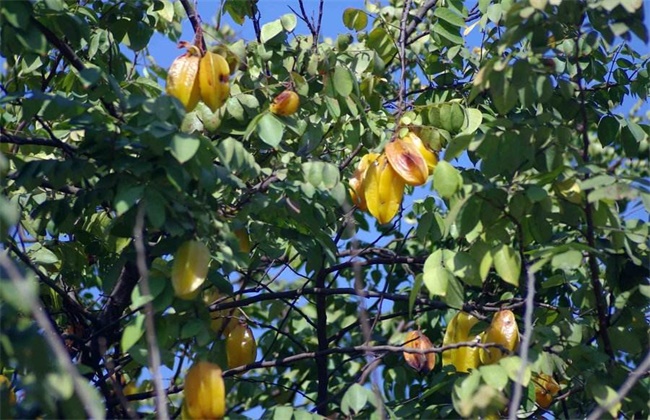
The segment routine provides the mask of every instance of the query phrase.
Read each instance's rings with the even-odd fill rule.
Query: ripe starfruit
[[[270,111],[274,114],[281,116],[288,116],[294,114],[298,109],[300,104],[300,100],[298,94],[291,90],[285,90],[274,98],[270,106]]]
[[[187,112],[192,111],[198,103],[201,97],[200,86],[198,77],[199,73],[200,53],[198,47],[190,46],[186,53],[176,58],[170,67],[167,75],[166,88],[167,94],[176,97],[184,106]]]
[[[410,143],[414,145],[420,153],[424,159],[426,163],[428,168],[429,174],[432,174],[438,162],[438,155],[427,147],[419,136],[418,136],[413,132],[408,132],[406,136],[403,137],[403,139],[406,143]]]
[[[533,375],[533,381],[535,389],[535,393],[536,403],[541,407],[545,409],[551,405],[554,396],[558,393],[560,389],[559,385],[552,376],[542,373]]]
[[[502,310],[495,315],[490,325],[483,334],[482,342],[485,344],[490,343],[496,343],[501,345],[512,353],[514,351],[519,341],[519,332],[514,313],[509,310]],[[479,350],[481,364],[490,364],[495,363],[504,357],[504,353],[498,348],[493,347]]]
[[[463,342],[480,341],[479,335],[470,336],[470,331],[473,326],[478,323],[478,319],[472,315],[465,312],[459,311],[452,319],[447,327],[443,340],[443,346],[445,345]],[[455,367],[457,372],[469,372],[470,369],[476,369],[480,364],[478,347],[461,347],[456,349],[447,350],[443,352],[442,357],[443,366],[452,365]]]
[[[16,396],[15,392],[11,386],[11,381],[4,375],[0,375],[0,405],[2,401],[9,402],[9,405],[14,405],[16,402]]]
[[[226,337],[239,323],[239,318],[242,313],[241,308],[233,308],[231,309],[227,309],[211,312],[211,321],[210,325],[212,330],[219,335],[223,334]],[[214,288],[204,294],[204,301],[206,305],[210,305],[217,301],[221,303],[234,301],[235,300],[231,297],[221,300],[223,296],[216,288]]]
[[[188,371],[185,379],[184,390],[184,414],[190,419],[209,419],[222,418],[225,414],[225,386],[221,368],[215,364],[203,361],[199,361],[192,365]]]
[[[398,211],[403,197],[405,183],[403,178],[398,175],[389,162],[385,154],[381,154],[375,161],[371,163],[365,175],[362,185],[368,210],[381,224],[388,223],[395,215]]]
[[[182,299],[189,300],[193,299],[198,293],[200,288],[207,276],[210,260],[210,253],[207,247],[203,243],[192,240],[183,243],[176,252],[173,263],[171,277],[172,283],[176,296]]]
[[[380,155],[376,153],[368,153],[361,158],[353,175],[349,182],[350,187],[349,192],[353,203],[362,211],[366,211],[367,207],[363,185],[363,182],[367,171],[370,166]]]
[[[405,183],[415,186],[422,185],[426,182],[429,172],[428,166],[422,154],[416,145],[412,142],[406,141],[401,138],[396,138],[385,146],[385,154],[392,167],[400,177],[404,179]]]
[[[424,373],[434,370],[436,359],[435,353],[428,353],[424,354],[416,353],[403,352],[403,356],[409,366],[419,372]],[[409,348],[422,350],[426,350],[434,348],[432,343],[427,336],[421,333],[418,329],[417,331],[412,331],[407,334],[406,341],[404,345],[405,348]]]
[[[227,336],[226,341],[226,351],[229,369],[250,364],[254,362],[256,357],[256,344],[254,336],[251,330],[246,323],[240,323],[234,327]]]
[[[199,74],[200,97],[203,102],[214,112],[224,104],[228,97],[230,92],[229,78],[230,70],[228,63],[225,58],[218,54],[210,52],[206,52],[204,56],[200,59]]]

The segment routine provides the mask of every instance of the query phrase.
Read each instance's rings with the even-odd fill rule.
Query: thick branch
[[[75,154],[76,148],[67,144],[63,142],[50,139],[35,137],[29,138],[25,138],[17,136],[4,132],[0,133],[0,143],[14,144],[19,145],[31,145],[52,147],[59,148],[63,150],[67,153],[71,155]]]
[[[587,257],[588,261],[590,278],[596,302],[596,306],[598,317],[598,332],[602,340],[605,351],[613,361],[615,357],[607,330],[609,325],[608,312],[606,308],[605,295],[599,277],[599,269],[595,254],[593,252],[589,252]],[[579,60],[579,38],[581,35],[579,31],[576,43],[576,67],[580,100],[580,114],[582,119],[581,126],[577,129],[581,132],[583,143],[582,157],[584,166],[588,164],[589,160],[588,116],[586,106],[586,96],[583,84],[583,76],[581,66]],[[586,237],[589,248],[596,249],[594,224],[592,203],[585,199],[585,215],[587,227]],[[585,175],[585,181],[590,178],[588,171]]]
[[[405,35],[406,40],[412,35],[416,28],[418,23],[422,21],[427,12],[431,9],[437,4],[437,0],[428,0],[421,6],[417,9],[414,15],[414,18],[408,26],[406,26]]]

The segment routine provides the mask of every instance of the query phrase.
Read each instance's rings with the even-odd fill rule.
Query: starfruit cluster
[[[203,361],[199,361],[192,365],[188,371],[185,378],[184,391],[184,400],[181,413],[181,419],[214,419],[223,418],[225,414],[225,386],[221,368],[215,364]]]
[[[382,224],[388,223],[397,213],[402,202],[405,185],[418,186],[425,183],[429,175],[433,173],[438,161],[437,153],[432,150],[413,132],[408,132],[403,138],[395,137],[386,147],[382,154],[370,153],[362,157],[349,184],[352,201],[360,210],[369,212]]]
[[[514,352],[519,342],[519,332],[514,313],[509,310],[503,310],[495,314],[489,327],[480,334],[472,334],[471,330],[478,323],[478,319],[472,315],[462,311],[457,313],[448,324],[443,341],[443,346],[457,343],[470,342],[498,344],[510,352]],[[475,347],[464,346],[459,348],[444,351],[442,356],[443,366],[453,365],[457,372],[468,372],[480,366],[495,363],[506,355],[500,348],[492,347],[486,349]]]
[[[192,111],[197,105],[199,101],[203,101],[213,112],[222,106],[229,96],[230,90],[229,80],[230,70],[228,63],[225,58],[218,54],[209,51],[202,54],[200,48],[193,45],[188,47],[186,43],[181,43],[181,47],[186,46],[187,52],[176,58],[170,67],[167,75],[166,92],[180,101],[188,112]]]
[[[412,368],[421,373],[426,373],[431,371],[435,368],[436,358],[435,353],[417,353],[403,352],[403,356],[408,365]],[[433,345],[429,338],[420,331],[416,330],[408,333],[406,339],[404,346],[406,348],[425,350],[433,349]]]

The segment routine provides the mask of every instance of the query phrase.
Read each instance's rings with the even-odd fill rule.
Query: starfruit
[[[567,178],[561,181],[555,181],[553,185],[554,190],[561,196],[571,203],[576,204],[581,204],[583,200],[583,196],[581,188],[575,178]]]
[[[428,353],[424,354],[416,353],[403,352],[403,357],[409,366],[419,372],[424,373],[434,370],[436,359],[435,353]],[[432,349],[433,345],[426,335],[423,334],[419,331],[412,331],[407,334],[406,342],[403,347],[412,349],[427,350]]]
[[[193,110],[199,102],[201,95],[198,75],[199,71],[200,53],[197,47],[191,46],[186,53],[176,58],[170,67],[167,75],[166,88],[167,94],[175,97],[184,105],[185,109],[189,112]]]
[[[199,361],[190,367],[185,378],[184,393],[185,416],[190,419],[209,419],[222,418],[225,414],[225,386],[221,368],[215,364],[203,361]]]
[[[270,111],[274,114],[281,116],[288,116],[294,114],[298,109],[300,104],[300,100],[298,94],[291,90],[285,90],[274,98],[270,106]]]
[[[171,277],[172,283],[176,296],[182,299],[191,300],[198,294],[200,288],[207,276],[210,260],[210,253],[207,247],[203,243],[192,240],[183,243],[176,252],[173,263]]]
[[[255,362],[257,348],[254,336],[249,326],[245,323],[240,323],[227,335],[226,342],[226,351],[229,369],[249,364]]]
[[[385,154],[381,154],[375,161],[371,163],[366,173],[362,183],[362,187],[368,210],[381,224],[388,223],[395,215],[398,211],[403,197],[405,183],[403,178],[398,175],[389,162]]]
[[[426,162],[422,154],[416,145],[412,142],[408,142],[401,138],[396,138],[385,146],[385,154],[392,167],[395,171],[407,184],[415,186],[419,185],[423,185],[426,181],[429,174],[429,170]]]
[[[362,211],[366,211],[367,207],[363,185],[364,178],[369,167],[379,156],[379,154],[373,153],[368,153],[361,158],[353,175],[349,182],[350,187],[349,192],[353,203]]]
[[[0,406],[2,401],[6,401],[10,405],[15,405],[16,401],[16,395],[14,390],[11,386],[11,381],[5,375],[0,375]]]
[[[482,342],[485,344],[490,343],[494,343],[499,344],[511,352],[514,351],[519,341],[519,332],[514,313],[509,310],[501,310],[495,315],[490,325],[483,334]],[[479,350],[481,364],[490,364],[495,363],[505,356],[501,349],[494,347]]]
[[[443,346],[456,343],[463,342],[480,341],[479,335],[470,336],[470,331],[473,326],[477,324],[479,320],[472,315],[465,312],[459,311],[451,320],[445,332],[443,340]],[[461,347],[456,349],[447,350],[443,352],[442,357],[443,366],[452,365],[455,367],[457,372],[469,372],[470,369],[476,369],[480,364],[478,347]]]
[[[533,375],[533,381],[535,389],[535,395],[536,403],[541,407],[545,409],[551,406],[553,398],[559,391],[559,385],[552,376],[542,373]]]
[[[406,136],[403,137],[403,140],[408,143],[411,143],[416,146],[417,149],[420,153],[424,159],[427,165],[429,174],[432,174],[438,162],[438,155],[427,147],[419,136],[418,136],[413,132],[408,132]]]
[[[228,63],[225,58],[218,54],[210,52],[206,52],[204,56],[200,59],[199,73],[200,99],[214,112],[224,104],[228,97],[230,92],[229,78],[230,70]]]

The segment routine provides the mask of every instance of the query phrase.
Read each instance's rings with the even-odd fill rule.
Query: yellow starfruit
[[[274,98],[270,106],[270,111],[274,114],[281,116],[288,116],[294,114],[298,109],[300,104],[300,100],[298,94],[291,90],[285,90]]]
[[[353,175],[349,182],[350,187],[349,192],[353,203],[362,211],[367,211],[367,207],[363,185],[363,182],[367,171],[370,166],[380,155],[376,153],[368,153],[361,158]]]
[[[443,346],[461,342],[481,341],[479,335],[470,336],[470,331],[474,325],[478,323],[478,319],[472,315],[460,310],[451,320],[445,332],[443,340]],[[476,369],[480,364],[478,347],[462,347],[455,349],[447,350],[443,352],[442,357],[443,366],[453,365],[458,372],[469,372],[470,369]]]
[[[385,146],[385,154],[392,167],[399,176],[404,179],[405,183],[415,186],[422,185],[425,183],[429,174],[427,163],[417,146],[412,142],[408,142],[401,138],[396,138]]]
[[[210,52],[206,52],[204,56],[200,59],[199,78],[200,96],[201,100],[214,112],[224,104],[228,97],[230,92],[229,78],[230,70],[228,63],[225,58],[218,54]]]
[[[429,174],[432,174],[438,162],[438,157],[437,153],[429,149],[424,143],[420,137],[413,132],[409,132],[406,136],[403,137],[403,140],[408,143],[412,143],[417,149],[420,153],[424,159],[426,163],[428,168]]]
[[[381,224],[388,223],[397,213],[401,204],[403,196],[405,183],[403,178],[399,176],[393,168],[384,154],[381,154],[375,161],[370,164],[363,181],[362,185],[368,210]]]
[[[416,353],[403,352],[403,356],[409,366],[419,372],[424,373],[430,372],[435,368],[436,356],[433,352],[424,354]],[[405,348],[424,350],[432,349],[433,345],[429,338],[418,330],[419,331],[412,331],[407,334],[406,341],[404,345]]]
[[[558,393],[560,389],[559,385],[551,375],[541,373],[533,375],[533,381],[535,389],[535,395],[536,403],[541,407],[545,409],[549,407],[552,403],[553,397]]]
[[[200,288],[207,276],[210,260],[210,253],[207,247],[203,243],[193,240],[183,243],[176,252],[173,263],[171,277],[172,283],[176,296],[182,299],[189,300],[193,299],[198,293]]]
[[[191,46],[186,53],[176,58],[173,62],[168,71],[166,82],[166,93],[175,97],[184,105],[186,111],[190,112],[195,108],[199,101],[201,96],[199,82],[199,64],[200,60],[198,48]]]
[[[191,419],[212,419],[225,417],[225,386],[221,368],[215,364],[203,361],[199,361],[192,365],[188,371],[185,379],[184,390],[184,415]]]
[[[490,325],[483,334],[482,342],[485,344],[490,343],[494,343],[499,344],[512,353],[515,349],[519,341],[519,332],[514,313],[509,310],[501,310],[495,315]],[[494,347],[479,350],[481,364],[490,364],[498,362],[501,358],[505,356],[501,349]]]
[[[255,362],[257,348],[254,336],[250,328],[246,323],[240,323],[227,335],[226,342],[226,351],[229,369],[249,364]]]

